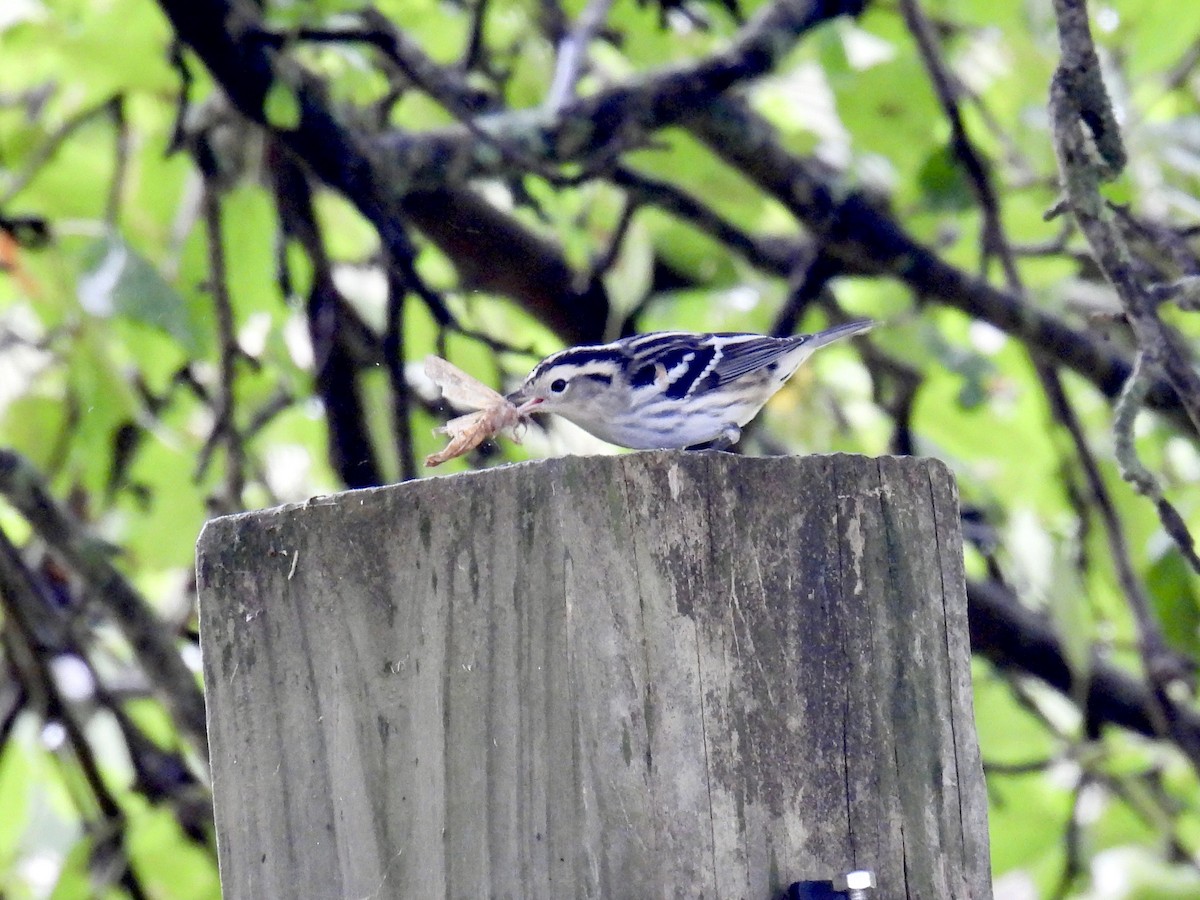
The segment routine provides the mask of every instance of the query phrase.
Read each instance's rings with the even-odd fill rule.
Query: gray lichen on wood
[[[227,897],[773,897],[791,882],[866,867],[877,871],[881,897],[990,897],[984,787],[972,721],[967,625],[955,489],[947,470],[935,461],[841,456],[768,459],[666,452],[553,460],[339,495],[319,502],[216,520],[202,534],[199,553],[202,628],[222,877]]]

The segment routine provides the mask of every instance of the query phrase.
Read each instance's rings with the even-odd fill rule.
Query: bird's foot
[[[741,437],[741,428],[735,425],[730,425],[725,428],[721,435],[709,441],[689,446],[684,449],[690,451],[705,450],[726,451],[733,447]]]

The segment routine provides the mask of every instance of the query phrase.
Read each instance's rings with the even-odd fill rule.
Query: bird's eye
[[[561,394],[567,389],[567,380],[560,378],[553,381],[550,385],[550,391],[555,394]]]

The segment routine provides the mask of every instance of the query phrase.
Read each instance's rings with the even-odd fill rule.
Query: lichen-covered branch
[[[1055,0],[1063,59],[1052,80],[1049,101],[1053,139],[1067,206],[1085,236],[1098,265],[1115,290],[1148,363],[1171,384],[1194,429],[1200,432],[1200,373],[1181,352],[1167,325],[1159,319],[1153,297],[1138,273],[1128,246],[1114,223],[1099,188],[1102,182],[1115,176],[1124,166],[1125,157],[1119,131],[1103,82],[1087,18],[1085,0]]]
[[[368,136],[341,121],[326,101],[320,84],[291,67],[277,65],[263,37],[257,8],[239,0],[163,0],[160,4],[182,41],[196,53],[242,115],[266,127],[265,97],[277,78],[289,78],[300,112],[295,128],[276,130],[276,136],[323,182],[344,195],[373,224],[393,259],[411,257],[410,240],[405,230],[409,222],[427,235],[458,268],[466,286],[511,297],[571,342],[600,338],[608,315],[607,298],[599,284],[581,284],[558,248],[467,189],[440,187],[403,196],[404,181],[396,182],[395,165],[382,159]]]
[[[821,243],[825,251],[842,262],[850,273],[892,276],[909,286],[919,297],[953,307],[985,321],[1021,340],[1034,352],[1053,362],[1070,368],[1097,386],[1107,397],[1116,397],[1131,371],[1131,363],[1119,350],[1087,333],[1072,328],[1059,319],[1023,303],[1016,296],[957,269],[914,240],[893,218],[878,210],[835,175],[785,149],[770,124],[739,100],[722,97],[688,122],[688,127],[721,157],[786,206]],[[1146,401],[1188,430],[1192,428],[1171,385],[1158,378],[1151,385]]]
[[[1053,140],[1065,197],[1065,208],[1073,215],[1088,242],[1097,263],[1116,293],[1139,343],[1138,367],[1130,373],[1113,423],[1123,474],[1135,487],[1155,500],[1168,529],[1192,564],[1197,555],[1186,527],[1180,536],[1172,527],[1183,523],[1168,504],[1164,504],[1155,480],[1137,459],[1132,438],[1133,420],[1149,388],[1146,372],[1150,367],[1165,374],[1194,426],[1200,428],[1200,375],[1179,349],[1168,328],[1158,317],[1156,304],[1101,193],[1101,183],[1119,174],[1125,163],[1125,154],[1090,32],[1085,0],[1054,0],[1062,58],[1051,82],[1049,104]],[[1162,628],[1143,583],[1134,571],[1119,535],[1109,529],[1117,575],[1139,628],[1139,646],[1165,732],[1171,734],[1200,769],[1200,742],[1179,725],[1185,707],[1178,701],[1179,687],[1193,688],[1168,649]]]
[[[380,136],[375,143],[389,167],[391,183],[402,191],[458,184],[470,179],[510,171],[513,159],[528,159],[551,164],[574,163],[603,169],[621,152],[641,145],[655,131],[695,114],[728,89],[768,73],[802,34],[839,15],[858,15],[866,6],[865,0],[777,0],[761,9],[729,47],[693,64],[674,66],[560,107],[505,112],[477,117],[471,129],[461,125],[417,135],[397,131]],[[475,130],[492,140],[480,141]]]

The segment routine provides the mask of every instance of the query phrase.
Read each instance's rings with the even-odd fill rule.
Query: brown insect
[[[525,420],[527,413],[524,407],[518,407],[500,394],[440,357],[430,355],[425,358],[425,373],[441,390],[443,395],[452,405],[476,410],[450,420],[434,430],[435,434],[450,435],[450,442],[440,451],[426,457],[425,466],[433,467],[468,452],[498,433],[507,431],[510,438],[520,444],[520,438],[514,429]]]

